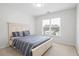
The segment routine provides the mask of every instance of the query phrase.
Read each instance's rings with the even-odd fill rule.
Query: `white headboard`
[[[26,24],[14,23],[8,23],[8,35],[9,41],[12,36],[12,32],[20,31],[24,31],[29,30],[29,28]]]

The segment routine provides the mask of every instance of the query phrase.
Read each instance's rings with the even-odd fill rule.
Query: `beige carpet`
[[[74,47],[61,44],[53,43],[53,46],[43,55],[46,56],[77,56],[77,53],[75,48]],[[19,54],[19,50],[18,52],[17,50],[10,47],[7,48],[1,49],[0,50],[0,56],[22,56],[20,52]]]

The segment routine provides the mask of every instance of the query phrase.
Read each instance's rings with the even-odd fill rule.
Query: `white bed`
[[[11,41],[12,33],[12,32],[21,31],[29,30],[29,27],[28,26],[24,24],[12,23],[8,23],[8,34],[9,42],[9,46],[13,45],[12,44],[12,39]],[[49,39],[49,40],[43,43],[36,47],[32,49],[32,56],[42,56],[52,45],[52,39]]]

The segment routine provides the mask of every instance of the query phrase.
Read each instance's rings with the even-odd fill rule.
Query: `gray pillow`
[[[30,31],[23,31],[23,36],[27,36],[30,35]]]
[[[18,37],[19,36],[19,32],[12,32],[12,36],[14,37]]]
[[[21,32],[19,32],[19,37],[23,37],[23,31]]]

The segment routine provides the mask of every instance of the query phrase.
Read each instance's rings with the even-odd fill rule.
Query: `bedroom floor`
[[[55,43],[52,44],[54,45],[50,48],[49,49],[44,55],[45,56],[77,56],[77,53],[75,48],[71,46],[61,44]],[[18,51],[10,47],[2,49],[0,49],[0,56],[22,56]]]

